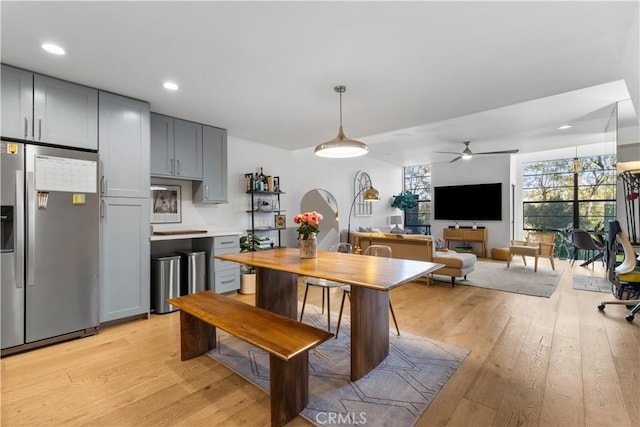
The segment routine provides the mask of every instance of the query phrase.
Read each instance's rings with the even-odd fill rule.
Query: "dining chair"
[[[302,321],[304,313],[309,287],[313,286],[321,288],[322,292],[322,309],[321,313],[324,314],[325,298],[325,292],[326,294],[327,318],[327,329],[330,333],[331,327],[330,296],[331,289],[341,286],[341,283],[309,276],[303,276],[302,280],[305,284],[305,290],[300,317],[300,321]],[[337,245],[333,245],[330,249],[330,251],[345,253],[352,253],[352,245],[349,243],[338,243]]]
[[[384,245],[371,245],[361,254],[364,256],[392,257],[392,250],[390,246]],[[338,335],[343,311],[345,300],[347,296],[351,299],[350,290],[351,290],[349,285],[342,285],[343,295],[342,297],[335,337],[338,338]],[[396,329],[398,336],[400,333],[396,317],[390,299],[389,300],[389,307]]]
[[[572,266],[578,258],[580,250],[588,251],[588,259],[581,265],[585,266],[592,263],[592,270],[594,267],[594,262],[599,259],[602,259],[604,264],[604,252],[605,248],[604,244],[600,244],[593,238],[591,234],[584,230],[577,229],[572,231],[572,243],[574,247],[574,251],[571,264]]]

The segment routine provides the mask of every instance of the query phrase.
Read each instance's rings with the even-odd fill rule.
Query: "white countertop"
[[[235,231],[229,231],[213,230],[209,227],[200,225],[181,225],[183,226],[162,227],[164,228],[157,227],[155,231],[184,231],[184,234],[178,234],[160,235],[152,233],[150,236],[150,241],[180,240],[181,239],[208,238],[220,236],[224,236],[235,235],[240,236],[243,232]],[[200,231],[201,229],[207,232],[203,232],[189,233],[189,231]]]

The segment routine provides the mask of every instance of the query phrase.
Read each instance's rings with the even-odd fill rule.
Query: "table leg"
[[[298,278],[297,274],[273,270],[265,268],[256,268],[256,306],[260,307],[278,314],[297,320],[298,286]]]
[[[364,376],[384,360],[389,353],[389,296],[388,292],[357,286],[351,286],[351,380],[355,381]]]
[[[282,360],[273,355],[270,355],[270,388],[271,410],[271,426],[282,426],[286,424],[294,418],[305,408],[308,403],[309,397],[309,373],[308,352],[306,351],[287,361]]]
[[[201,355],[216,347],[216,328],[213,326],[197,318],[182,310],[180,312],[180,324],[181,360],[185,361]]]

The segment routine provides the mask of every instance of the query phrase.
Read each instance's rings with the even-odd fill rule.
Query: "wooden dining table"
[[[255,301],[257,306],[294,319],[298,319],[298,275],[310,276],[351,285],[351,379],[355,381],[367,374],[386,358],[389,353],[389,294],[390,290],[433,272],[445,265],[436,263],[401,259],[319,251],[317,258],[306,259],[300,258],[298,248],[278,248],[270,250],[217,255],[216,258],[255,266],[257,275]]]

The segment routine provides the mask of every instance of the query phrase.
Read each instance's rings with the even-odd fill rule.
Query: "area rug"
[[[390,354],[378,367],[354,383],[350,379],[350,319],[343,316],[338,339],[331,339],[309,352],[309,403],[300,415],[315,425],[321,426],[329,424],[338,426],[360,424],[383,426],[413,426],[423,412],[469,354],[468,350],[401,331],[401,336],[397,336],[394,331],[390,332]],[[269,389],[269,354],[219,330],[217,347],[209,352],[210,356],[268,393]],[[320,314],[319,308],[307,305],[303,321],[321,329],[326,329],[326,315]],[[334,314],[332,321],[332,331],[336,328],[337,318]]]
[[[527,266],[511,263],[511,267],[507,268],[506,263],[477,261],[473,272],[468,275],[466,280],[456,279],[456,284],[467,285],[515,293],[541,297],[550,297],[555,290],[558,284],[563,271],[558,269],[554,270],[544,267],[539,264],[537,272],[534,272],[533,260]]]
[[[591,291],[595,292],[610,293],[612,292],[612,287],[611,282],[604,278],[598,277],[578,275],[573,275],[573,288],[579,290]]]

